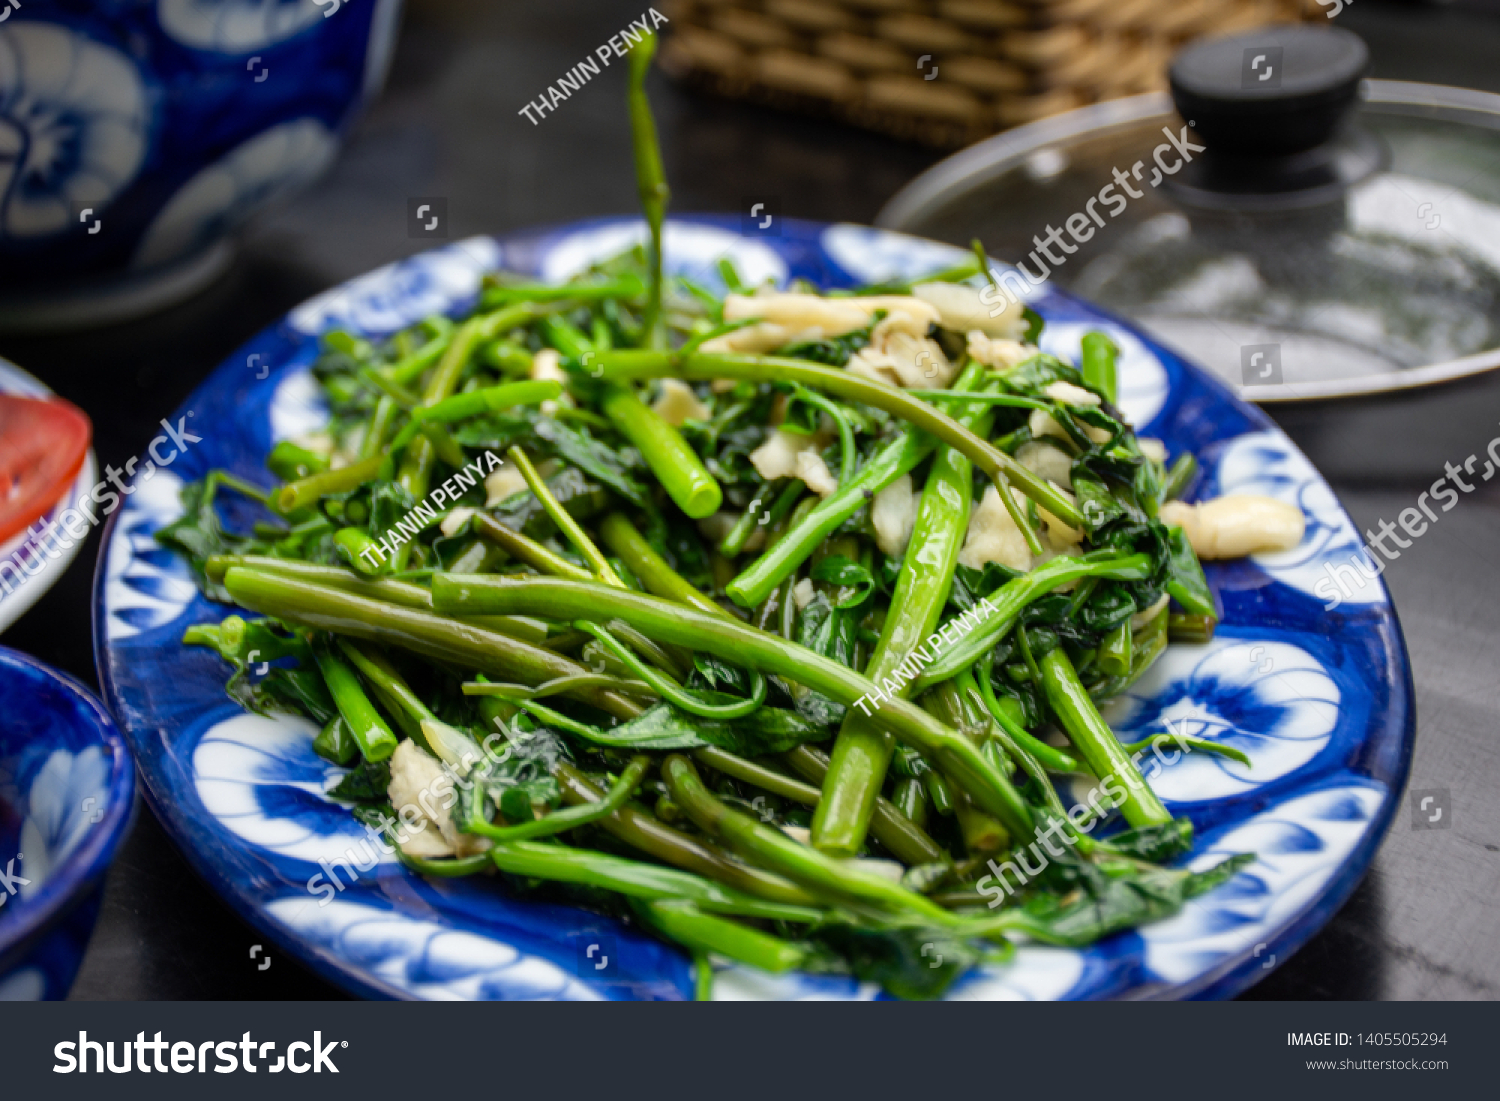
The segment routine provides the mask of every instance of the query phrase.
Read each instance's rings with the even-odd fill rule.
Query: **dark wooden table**
[[[154,426],[241,342],[316,291],[421,248],[406,232],[406,197],[445,195],[454,237],[636,209],[618,68],[533,126],[518,109],[641,9],[624,2],[466,3],[456,0],[411,0],[387,91],[356,129],[330,175],[288,207],[251,227],[231,273],[194,300],[151,319],[107,330],[41,338],[0,337],[0,353],[37,374],[93,417],[99,460],[119,466],[142,449]],[[1403,809],[1361,887],[1327,928],[1247,995],[1278,998],[1494,998],[1500,995],[1500,947],[1494,910],[1500,902],[1500,582],[1500,482],[1471,494],[1386,572],[1406,631],[1417,682],[1420,731],[1411,787],[1451,790],[1452,829],[1414,831]],[[934,152],[834,126],[691,95],[657,78],[653,90],[677,211],[735,211],[761,200],[805,219],[869,221],[898,187],[939,158]],[[104,908],[72,996],[87,999],[340,997],[340,993],[270,948],[274,966],[262,972],[248,951],[260,938],[199,881],[145,807],[109,875]],[[1403,449],[1403,424],[1441,442],[1452,404],[1487,403],[1500,436],[1500,384],[1488,384],[1356,415],[1326,409],[1276,413],[1324,472],[1362,529],[1394,517],[1437,477],[1429,448]],[[1367,36],[1379,76],[1500,89],[1500,14],[1491,0],[1465,8],[1386,7],[1364,0],[1339,21]],[[96,534],[71,570],[2,640],[95,684],[89,610]],[[1487,436],[1450,440],[1454,461],[1485,448]]]

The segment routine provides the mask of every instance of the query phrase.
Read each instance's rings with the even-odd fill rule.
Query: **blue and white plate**
[[[0,647],[0,1000],[60,999],[67,996],[98,914],[105,872],[130,823],[134,801],[135,771],[123,738],[104,707],[79,683],[16,651]]]
[[[319,295],[241,348],[178,410],[204,438],[175,466],[141,487],[115,520],[98,574],[95,615],[97,657],[106,694],[136,753],[153,807],[202,875],[252,922],[331,981],[366,995],[429,998],[677,999],[692,996],[689,960],[669,945],[580,910],[513,900],[486,879],[426,881],[383,854],[347,812],[324,796],[342,772],[312,754],[308,722],[246,715],[224,695],[227,666],[209,651],[180,645],[184,628],[228,614],[195,594],[186,566],[150,537],[180,513],[179,485],[217,466],[265,482],[263,460],[274,441],[318,427],[326,417],[309,374],[321,333],[335,326],[378,337],[437,311],[457,313],[474,304],[481,274],[499,265],[549,280],[561,278],[642,238],[635,220],[603,219],[498,240],[473,238],[397,263]],[[1203,495],[1252,490],[1298,504],[1307,515],[1307,537],[1297,550],[1208,567],[1225,619],[1209,646],[1175,646],[1109,717],[1132,741],[1172,725],[1244,748],[1252,768],[1201,756],[1145,765],[1172,810],[1192,816],[1199,839],[1187,863],[1204,867],[1228,853],[1253,851],[1257,862],[1176,917],[1077,951],[1023,945],[1013,963],[976,971],[954,987],[953,998],[1228,997],[1267,973],[1322,926],[1354,889],[1390,820],[1408,768],[1415,727],[1409,666],[1396,615],[1378,578],[1329,609],[1326,567],[1345,563],[1361,546],[1354,526],[1310,464],[1264,415],[1135,330],[1058,291],[1041,289],[1031,303],[1047,320],[1044,349],[1074,359],[1085,330],[1106,329],[1121,348],[1121,404],[1143,433],[1200,457]],[[727,254],[750,280],[804,278],[828,288],[935,271],[966,255],[951,247],[864,227],[783,222],[764,234],[731,218],[674,219],[666,233],[667,267],[717,287],[716,259]],[[720,998],[869,998],[875,988],[837,977],[769,976],[730,966],[714,985]]]

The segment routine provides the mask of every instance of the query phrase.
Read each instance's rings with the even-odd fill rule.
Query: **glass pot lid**
[[[911,183],[883,209],[877,224],[958,244],[980,238],[992,256],[1021,266],[1029,280],[1049,279],[1135,322],[1261,401],[1290,401],[1398,390],[1500,368],[1500,96],[1437,85],[1362,79],[1368,56],[1359,38],[1338,28],[1276,27],[1196,44],[1179,53],[1171,68],[1172,97],[1158,93],[1101,103],[1000,134],[947,159]]]

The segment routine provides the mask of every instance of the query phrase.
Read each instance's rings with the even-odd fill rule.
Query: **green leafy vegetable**
[[[826,727],[808,721],[796,712],[765,706],[746,718],[731,720],[711,720],[690,715],[667,704],[658,704],[637,718],[607,731],[600,731],[595,740],[601,744],[636,750],[692,749],[707,746],[715,746],[742,756],[752,757],[784,752],[806,743],[825,740],[830,734]],[[716,693],[703,693],[708,696],[731,700],[735,698]]]
[[[1217,623],[1213,590],[1184,533],[1157,520],[1159,505],[1190,488],[1196,461],[1181,453],[1170,468],[1147,454],[1116,402],[1118,350],[1104,332],[1084,335],[1080,365],[1034,349],[994,363],[954,318],[989,265],[983,250],[922,282],[946,283],[939,324],[898,324],[908,279],[825,294],[799,279],[768,297],[721,259],[723,286],[764,306],[726,325],[726,299],[698,281],[668,274],[661,253],[669,195],[645,87],[654,35],[629,49],[628,114],[647,239],[551,285],[519,272],[489,273],[474,308],[377,336],[343,329],[324,334],[312,374],[330,413],[324,437],[278,442],[267,457],[271,490],[219,470],[183,490],[184,513],[157,536],[189,562],[208,598],[249,609],[185,631],[201,669],[226,660],[227,694],[252,711],[300,714],[316,724],[307,752],[347,770],[329,794],[374,829],[390,818],[390,757],[427,754],[452,782],[451,823],[399,858],[412,875],[455,877],[495,871],[487,888],[628,920],[690,953],[704,995],[717,957],[775,973],[801,969],[852,975],[904,998],[939,998],[976,965],[1005,966],[1011,933],[1073,947],[1168,916],[1250,860],[1236,857],[1200,874],[1166,865],[1191,856],[1193,827],[1156,798],[1154,740],[1122,746],[1099,708],[1141,678],[1171,642],[1207,640]],[[895,386],[848,367],[856,352],[865,368],[940,352],[953,369],[931,388]],[[1111,798],[1077,822],[1054,778],[1087,770]],[[1039,873],[1002,889],[994,871],[1053,836],[1068,843]],[[975,510],[992,485],[1001,492],[1010,529]],[[1246,760],[1234,747],[1186,737],[1175,748]],[[1027,307],[1024,340],[1035,346],[1043,319]]]
[[[372,762],[363,760],[347,773],[328,793],[331,798],[346,802],[365,803],[382,802],[387,799],[387,792],[390,782],[390,769],[388,761]]]

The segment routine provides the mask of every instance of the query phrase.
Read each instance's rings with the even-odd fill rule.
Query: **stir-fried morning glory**
[[[748,287],[725,260],[723,293],[663,273],[660,232],[668,194],[642,85],[651,38],[633,50],[630,111],[649,242],[553,286],[496,271],[468,317],[435,317],[384,338],[329,331],[314,370],[331,414],[326,430],[273,447],[266,488],[217,472],[184,490],[185,515],[157,536],[190,559],[207,594],[242,611],[188,631],[184,643],[211,647],[233,667],[228,690],[249,709],[295,712],[318,724],[312,750],[347,770],[328,796],[390,831],[404,862],[418,874],[490,876],[497,890],[586,907],[650,929],[694,955],[704,994],[713,963],[851,973],[905,997],[935,997],[974,963],[1004,963],[1017,937],[1073,946],[1164,916],[1233,873],[1237,860],[1197,875],[1166,866],[1191,846],[1192,825],[1169,814],[1141,769],[1152,745],[1122,745],[1098,708],[1138,680],[1171,642],[1209,639],[1218,611],[1198,559],[1290,547],[1303,535],[1299,511],[1261,498],[1187,504],[1196,464],[1135,433],[1116,403],[1117,349],[1102,332],[1084,337],[1077,365],[1037,350],[1035,316],[983,302],[985,257],[913,283],[822,294],[807,285]],[[1091,781],[1086,802],[1069,807],[1054,779],[1071,773]],[[1182,735],[1181,751],[1237,753]],[[249,674],[251,653],[276,665],[264,678]],[[938,941],[944,965],[932,968],[921,947]],[[218,509],[236,495],[233,525]]]

